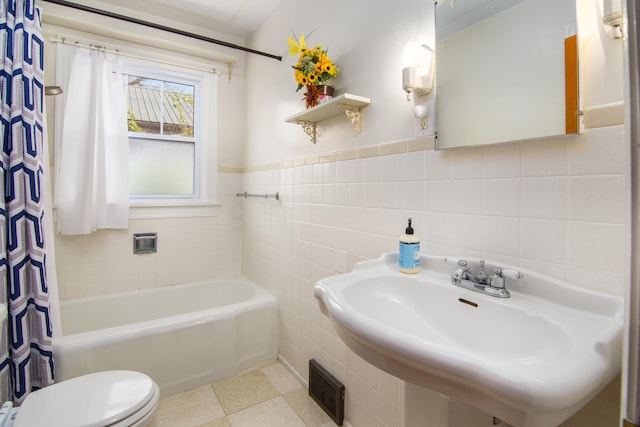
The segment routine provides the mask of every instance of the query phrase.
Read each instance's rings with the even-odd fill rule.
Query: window
[[[216,76],[211,73],[186,70],[150,62],[137,60],[123,62],[122,71],[127,90],[127,122],[129,133],[129,166],[130,198],[133,213],[131,217],[167,216],[150,212],[178,206],[206,209],[215,205],[215,175],[217,168],[215,160],[215,120]],[[177,213],[169,216],[182,215]]]
[[[128,113],[126,118],[129,131],[130,218],[159,218],[183,216],[214,216],[219,204],[216,200],[217,178],[217,75],[213,72],[214,66],[210,61],[168,51],[152,50],[120,45],[113,41],[79,39],[80,50],[91,46],[106,46],[106,57],[119,65],[127,91],[126,96]],[[56,84],[67,88],[70,80],[70,70],[78,45],[64,42],[56,44]],[[56,150],[60,145],[64,114],[56,114]],[[56,111],[64,111],[65,96],[56,99]],[[60,40],[79,40],[74,36],[58,34]]]
[[[198,83],[187,83],[170,81],[138,75],[129,74],[123,76],[127,84],[127,121],[129,133],[129,173],[130,195],[133,199],[149,197],[159,198],[192,197],[196,195],[195,165],[196,161],[195,112],[194,108],[196,93],[200,96]]]

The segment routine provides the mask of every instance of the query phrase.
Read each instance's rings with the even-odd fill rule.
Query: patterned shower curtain
[[[49,166],[43,163],[44,136],[44,43],[42,35],[41,10],[35,6],[35,0],[0,0],[0,45],[2,60],[0,75],[0,91],[1,127],[3,142],[0,160],[0,252],[0,303],[8,305],[9,319],[6,330],[0,330],[3,339],[8,340],[8,354],[0,357],[0,401],[11,400],[19,406],[29,392],[53,383],[52,331],[49,313],[49,293],[45,269],[46,257],[44,237],[44,197],[42,192],[46,190],[43,180],[44,168]]]

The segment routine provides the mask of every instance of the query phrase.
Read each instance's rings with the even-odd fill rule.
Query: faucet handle
[[[518,280],[524,277],[523,274],[517,271],[508,269],[495,268],[494,271],[495,274],[490,278],[490,285],[495,288],[505,288],[505,283],[504,276],[514,279]]]
[[[497,269],[495,270],[500,270],[500,272],[502,276],[511,278],[517,280],[522,279],[524,276],[521,272],[509,269]]]
[[[504,289],[505,287],[505,282],[502,269],[498,268],[494,268],[494,274],[490,279],[490,286],[497,288]]]

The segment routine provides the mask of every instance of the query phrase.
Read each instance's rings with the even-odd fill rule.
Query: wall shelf
[[[285,122],[298,124],[310,138],[312,143],[316,144],[316,126],[317,122],[327,119],[345,112],[347,117],[351,122],[355,131],[360,133],[360,108],[370,104],[371,100],[368,98],[346,93],[338,96],[326,102],[304,111],[285,118]]]

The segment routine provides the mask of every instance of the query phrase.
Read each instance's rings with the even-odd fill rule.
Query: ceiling
[[[444,39],[453,34],[501,12],[526,0],[449,0],[444,2],[440,2],[436,8],[436,36],[438,40]]]
[[[167,19],[212,31],[244,39],[248,38],[258,26],[273,10],[280,0],[141,0],[99,0],[102,3],[145,13],[163,19]],[[74,2],[83,3],[77,0],[72,0]]]

